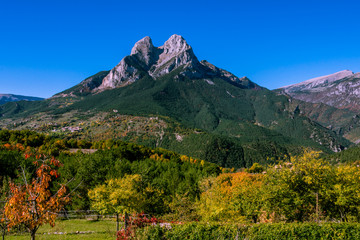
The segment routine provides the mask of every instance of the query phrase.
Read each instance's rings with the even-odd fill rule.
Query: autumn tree
[[[328,192],[329,196],[334,200],[334,206],[329,214],[336,215],[340,217],[341,221],[349,221],[349,216],[355,217],[358,222],[360,219],[360,169],[359,165],[351,164],[347,164],[345,165],[341,165],[336,168],[336,173],[335,182],[332,188]]]
[[[9,183],[10,191],[10,195],[5,206],[5,215],[8,220],[8,227],[10,228],[19,225],[25,226],[31,234],[31,239],[35,240],[35,235],[39,227],[44,224],[48,223],[52,226],[54,226],[57,214],[69,200],[69,196],[66,193],[66,189],[65,185],[61,185],[56,192],[50,190],[52,180],[58,177],[58,173],[57,169],[60,165],[59,161],[53,158],[49,159],[45,159],[43,160],[38,160],[33,163],[37,166],[36,172],[34,177],[28,181],[23,170],[23,183],[17,184],[13,182]]]
[[[173,196],[172,201],[169,203],[170,213],[166,215],[166,218],[173,221],[173,220],[180,221],[194,221],[200,218],[196,211],[196,204],[194,204],[194,201],[190,199],[187,193],[183,194],[175,194],[175,196]]]
[[[2,239],[4,240],[5,238],[6,231],[8,228],[8,220],[5,214],[5,205],[6,201],[9,191],[9,185],[8,187],[9,178],[3,178],[2,185],[2,186],[0,189],[0,226],[2,233]]]
[[[4,240],[5,238],[6,231],[8,227],[8,221],[5,215],[4,204],[5,202],[4,201],[0,201],[0,225],[2,233],[2,239]]]
[[[122,214],[126,212],[140,212],[142,209],[142,205],[144,201],[144,197],[140,190],[140,185],[142,180],[140,175],[134,174],[136,175],[126,175],[125,177],[117,179],[113,179],[106,181],[106,183],[98,186],[91,190],[90,190],[88,194],[92,202],[92,208],[96,209],[99,213],[104,214],[116,214],[117,218],[117,231],[119,231],[119,214]]]
[[[203,180],[201,184],[203,192],[198,203],[198,213],[202,216],[204,220],[230,220],[238,222],[257,222],[260,214],[261,214],[262,202],[263,201],[262,196],[263,174],[254,174],[243,172],[239,172],[237,173],[228,173],[220,174],[217,178],[211,177]]]
[[[266,180],[266,192],[267,198],[266,202],[268,211],[274,213],[278,216],[282,216],[283,220],[290,221],[301,221],[318,220],[322,211],[325,211],[331,200],[328,196],[327,191],[332,187],[335,177],[334,168],[327,162],[319,158],[319,152],[306,150],[301,156],[291,157],[290,162],[281,162],[273,167],[267,169]]]

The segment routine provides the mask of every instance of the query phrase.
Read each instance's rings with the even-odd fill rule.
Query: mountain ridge
[[[339,72],[332,74],[315,78],[291,85],[280,88],[274,91],[286,94],[292,97],[306,102],[317,103],[322,103],[341,109],[348,109],[356,112],[360,111],[360,90],[358,89],[360,86],[360,73],[355,73],[349,70],[344,70]]]
[[[199,61],[185,39],[178,35],[173,35],[163,46],[156,48],[149,37],[143,38],[134,45],[129,56],[125,56],[118,65],[109,71],[102,71],[85,79],[73,87],[37,104],[26,103],[16,104],[6,104],[0,107],[0,128],[21,129],[37,129],[53,134],[66,134],[67,129],[75,130],[74,135],[80,138],[89,137],[93,139],[103,139],[107,136],[132,141],[143,144],[148,144],[152,147],[162,147],[183,152],[189,155],[195,154],[199,157],[214,155],[214,151],[226,151],[220,154],[230,156],[235,151],[243,151],[243,158],[236,167],[267,159],[273,162],[284,157],[301,151],[304,146],[327,152],[341,150],[350,146],[350,142],[339,136],[334,132],[303,115],[298,107],[293,105],[291,97],[280,95],[258,85],[245,77],[240,78],[225,70],[215,66],[205,60]],[[152,123],[158,117],[164,118],[164,122]],[[136,130],[133,130],[136,119],[147,124],[136,124]],[[176,127],[165,127],[172,125],[171,122],[177,122]],[[160,126],[153,134],[154,124]],[[233,151],[232,146],[237,146]]]
[[[192,48],[181,35],[174,34],[165,42],[163,46],[155,47],[152,42],[151,38],[147,36],[136,42],[131,51],[130,55],[126,56],[113,68],[109,71],[102,71],[86,79],[74,87],[53,96],[55,97],[80,95],[83,93],[95,93],[107,90],[126,86],[133,83],[143,77],[147,76],[156,79],[181,67],[184,68],[179,75],[180,78],[187,77],[198,79],[210,77],[218,77],[244,88],[262,88],[246,77],[238,77],[231,73],[215,66],[205,60],[199,61],[195,55]]]
[[[354,74],[355,73],[349,70],[344,70],[331,74],[327,75],[313,78],[299,83],[289,85],[281,87],[280,89],[284,89],[286,91],[291,91],[289,92],[296,91],[294,88],[295,87],[304,86],[312,88],[316,87],[319,85],[326,83],[331,83],[335,81],[339,80]]]
[[[20,95],[12,94],[0,94],[0,105],[4,104],[8,102],[15,102],[24,100],[25,101],[39,101],[44,99],[44,98],[29,96]]]
[[[293,98],[293,104],[298,106],[302,114],[319,123],[356,144],[360,143],[360,122],[359,118],[360,114],[360,73],[355,73],[349,70],[345,70],[332,74],[315,78],[274,90],[276,92]]]

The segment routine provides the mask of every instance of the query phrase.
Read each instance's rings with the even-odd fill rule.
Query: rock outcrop
[[[187,43],[183,37],[175,34],[170,37],[161,47],[155,47],[152,42],[151,38],[147,36],[137,42],[132,49],[130,56],[123,58],[117,66],[111,70],[109,74],[104,78],[103,82],[96,90],[101,90],[125,86],[134,82],[140,78],[145,74],[147,74],[154,78],[157,78],[172,71],[180,66],[187,65],[194,67],[195,65],[200,64],[193,52],[192,48]]]
[[[139,62],[144,64],[143,66],[144,68],[148,68],[157,62],[158,58],[160,52],[158,48],[154,47],[151,38],[147,36],[137,42],[134,46],[131,51],[131,56],[133,56],[137,58]]]
[[[140,78],[141,74],[140,75],[140,70],[131,64],[131,55],[130,57],[126,57],[123,59],[121,61],[116,67],[112,69],[109,73],[103,80],[102,84],[97,88],[94,90],[101,90],[108,89],[125,86],[134,82]]]
[[[157,62],[152,68],[149,73],[151,76],[156,78],[168,73],[177,68],[184,65],[187,65],[187,67],[195,68],[199,63],[198,59],[196,58],[190,45],[189,46],[183,37],[175,34],[170,37],[164,44],[163,46],[159,47],[161,53]]]
[[[180,67],[184,68],[176,78],[186,77],[196,79],[214,77],[219,77],[245,88],[253,88],[258,86],[245,77],[239,78],[229,72],[219,68],[205,61],[200,62],[195,55],[192,48],[182,36],[174,34],[165,42],[163,46],[157,47],[154,46],[150,37],[145,37],[137,42],[132,49],[130,55],[122,59],[118,65],[113,68],[103,80],[101,84],[93,89],[91,91],[96,92],[128,85],[138,80],[142,77],[146,75],[156,79]]]

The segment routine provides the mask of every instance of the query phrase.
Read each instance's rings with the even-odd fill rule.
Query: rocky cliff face
[[[85,80],[74,88],[63,92],[61,96],[75,95],[86,92],[90,92],[95,93],[110,89],[126,86],[133,83],[143,77],[148,76],[155,79],[167,74],[180,67],[182,67],[180,74],[174,78],[179,79],[185,77],[193,79],[204,79],[214,77],[218,77],[238,85],[244,88],[261,88],[245,77],[239,78],[229,72],[214,66],[206,61],[199,61],[195,55],[192,48],[182,36],[174,34],[166,41],[163,46],[157,47],[154,46],[150,37],[145,37],[137,42],[132,49],[130,55],[123,58],[120,63],[108,72],[105,76],[98,74]],[[101,82],[99,82],[99,76],[103,76]]]
[[[347,109],[355,111],[360,111],[360,73],[354,73],[348,70],[343,71],[339,72],[329,75],[312,79],[296,84],[284,87],[280,89],[282,92],[287,94],[297,99],[308,102],[315,103],[322,103],[338,108],[343,109]]]
[[[137,59],[140,63],[144,63],[143,67],[148,70],[152,65],[156,63],[159,57],[160,51],[158,48],[154,47],[151,38],[147,36],[147,37],[144,38],[138,41],[134,46],[131,51],[131,56],[133,56],[137,58]]]
[[[104,79],[101,85],[96,90],[101,90],[125,86],[134,82],[146,74],[150,75],[151,77],[156,78],[169,73],[173,70],[181,66],[186,65],[189,67],[195,67],[199,62],[193,52],[192,48],[187,43],[183,37],[178,35],[173,35],[160,47],[156,47],[154,46],[150,37],[146,37],[137,42],[132,49],[130,56],[123,58],[117,66],[111,70],[109,74]]]
[[[118,65],[114,67],[104,79],[102,83],[99,87],[94,89],[94,91],[100,91],[113,88],[122,87],[132,83],[136,81],[147,74],[154,78],[157,78],[172,71],[180,66],[186,65],[193,66],[199,63],[191,47],[187,43],[184,38],[178,35],[173,35],[165,42],[163,46],[159,47],[154,46],[150,37],[145,37],[137,42],[132,49],[130,55],[122,59]]]
[[[192,48],[187,43],[184,38],[178,35],[173,35],[167,40],[163,46],[159,47],[161,53],[157,62],[152,68],[149,74],[155,78],[159,77],[170,72],[175,69],[181,66],[186,65],[187,67],[194,68],[200,63],[194,54]]]

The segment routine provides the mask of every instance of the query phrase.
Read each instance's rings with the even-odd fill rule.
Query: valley
[[[125,140],[151,147],[162,147],[195,157],[206,158],[205,149],[216,139],[225,139],[230,144],[235,144],[243,149],[244,156],[236,166],[251,166],[253,162],[264,162],[264,159],[280,159],[291,154],[300,153],[303,146],[323,151],[327,153],[340,151],[351,146],[352,132],[346,131],[344,125],[351,124],[346,120],[342,123],[336,119],[339,124],[328,127],[331,123],[321,121],[320,117],[316,118],[313,112],[304,110],[307,103],[302,102],[269,90],[258,85],[245,77],[238,77],[203,60],[199,61],[190,45],[180,35],[173,35],[160,47],[153,46],[151,38],[146,37],[137,42],[132,49],[130,55],[125,57],[110,71],[102,71],[86,79],[75,86],[40,102],[22,102],[8,103],[0,106],[1,129],[25,129],[34,130],[53,135],[91,140],[110,138]],[[194,143],[199,141],[203,144],[196,144],[194,149]]]
[[[198,60],[192,48],[182,36],[174,34],[160,47],[154,47],[150,36],[139,40],[132,49],[113,69],[100,72],[49,98],[35,101],[14,99],[0,105],[0,203],[15,202],[0,207],[2,229],[12,228],[11,237],[17,238],[16,226],[23,226],[35,240],[37,228],[46,223],[54,224],[57,217],[56,212],[65,209],[71,211],[97,211],[103,222],[110,215],[119,223],[119,214],[127,225],[127,213],[133,213],[130,228],[117,229],[117,239],[157,236],[153,239],[171,238],[185,233],[188,237],[201,233],[203,237],[193,239],[216,239],[219,235],[237,239],[239,235],[251,238],[264,237],[260,232],[276,236],[280,234],[301,239],[316,239],[319,235],[334,237],[342,227],[355,233],[359,227],[359,157],[360,121],[356,88],[359,75],[348,70],[271,91],[257,84],[245,76],[239,77],[204,60]],[[28,205],[32,200],[39,211],[42,220],[34,221],[33,206]],[[19,219],[12,213],[21,208],[25,220]],[[95,232],[91,234],[115,238],[113,229],[108,234]],[[40,186],[44,179],[50,181]],[[205,232],[213,234],[210,238]]]

